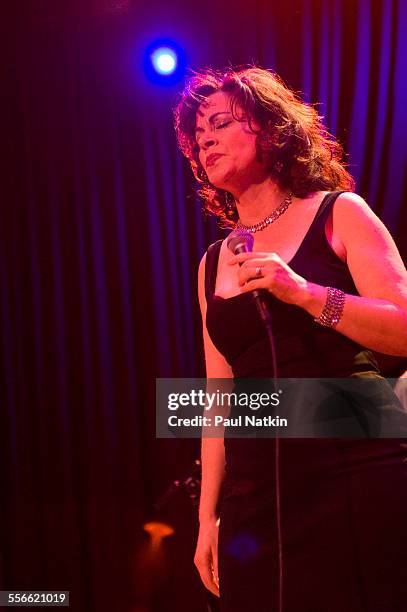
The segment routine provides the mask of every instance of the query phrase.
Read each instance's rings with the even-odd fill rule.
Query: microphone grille
[[[251,233],[245,230],[239,229],[235,229],[229,236],[227,240],[227,247],[235,254],[240,251],[241,252],[248,251],[246,252],[251,252],[253,248],[254,239]]]

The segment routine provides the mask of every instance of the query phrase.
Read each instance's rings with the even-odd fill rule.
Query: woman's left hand
[[[266,289],[276,297],[281,300],[287,303],[303,306],[310,294],[310,285],[305,279],[294,272],[276,253],[254,252],[247,252],[232,257],[228,262],[230,266],[241,264],[237,271],[239,283],[241,287],[241,292],[251,291],[255,289]]]

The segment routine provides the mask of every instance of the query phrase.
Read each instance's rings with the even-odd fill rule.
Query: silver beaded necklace
[[[261,221],[255,224],[249,226],[242,224],[238,221],[236,225],[236,229],[242,230],[247,232],[254,233],[262,230],[275,221],[287,210],[292,201],[293,192],[290,192],[279,206],[270,214]]]

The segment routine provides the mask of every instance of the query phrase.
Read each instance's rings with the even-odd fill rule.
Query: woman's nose
[[[206,150],[207,149],[215,145],[217,141],[216,140],[213,135],[207,135],[202,138],[202,148]]]

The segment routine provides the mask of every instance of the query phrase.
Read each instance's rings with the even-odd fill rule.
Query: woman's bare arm
[[[201,448],[202,477],[201,490],[201,498],[199,512],[200,521],[217,520],[216,509],[224,474],[224,465],[225,461],[223,437],[217,438],[203,436]],[[200,263],[198,274],[198,292],[203,324],[203,334],[206,369],[206,373],[209,387],[212,379],[233,378],[233,371],[221,353],[217,350],[209,336],[206,326],[206,303],[204,283],[206,255],[205,254]]]
[[[403,356],[407,356],[407,272],[390,233],[361,197],[355,194],[345,193],[339,196],[334,208],[333,218],[334,228],[345,247],[347,264],[360,296],[347,295],[343,314],[335,330],[364,346],[383,353]],[[313,316],[319,316],[326,302],[326,288],[309,282],[303,301],[299,304]]]
[[[217,511],[221,488],[225,472],[225,453],[223,437],[208,437],[203,430],[201,452],[201,462],[202,470],[199,515],[200,526],[194,561],[204,584],[213,594],[219,596],[218,555],[218,531],[219,525]],[[233,374],[230,366],[213,344],[206,329],[206,304],[204,282],[206,256],[204,256],[199,267],[198,278],[199,298],[203,323],[203,333],[207,380],[207,388],[210,392],[213,379],[232,379]]]

